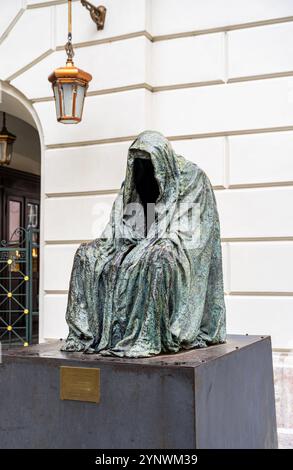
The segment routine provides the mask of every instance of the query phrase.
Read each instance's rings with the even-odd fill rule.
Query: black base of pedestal
[[[169,355],[163,355],[142,359],[131,359],[107,358],[77,353],[61,353],[57,342],[3,352],[3,362],[0,366],[0,448],[83,448],[106,449],[155,449],[276,448],[277,442],[271,344],[269,337],[230,335],[226,344]],[[60,400],[60,366],[100,368],[100,403]]]

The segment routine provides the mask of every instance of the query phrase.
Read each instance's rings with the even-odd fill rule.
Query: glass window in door
[[[31,228],[36,229],[39,227],[39,205],[34,203],[28,203],[27,206],[27,228]]]
[[[8,208],[9,216],[9,222],[8,237],[9,241],[14,242],[16,243],[20,241],[20,234],[18,229],[20,228],[21,224],[21,201],[9,200]]]

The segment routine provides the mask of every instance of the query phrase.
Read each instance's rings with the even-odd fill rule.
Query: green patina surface
[[[100,238],[80,246],[75,255],[70,285],[66,318],[69,328],[69,335],[62,349],[66,351],[78,351],[130,357],[145,357],[165,352],[173,353],[183,349],[189,349],[224,342],[226,337],[225,313],[219,219],[213,190],[206,174],[195,164],[175,154],[169,141],[158,132],[145,131],[131,144],[128,155],[126,178],[114,203],[109,222]],[[150,155],[159,189],[159,196],[155,205],[155,219],[146,236],[142,236],[138,220],[138,211],[128,211],[129,204],[141,202],[134,183],[134,169],[135,151],[144,151]],[[190,204],[197,206],[196,226],[190,222]]]

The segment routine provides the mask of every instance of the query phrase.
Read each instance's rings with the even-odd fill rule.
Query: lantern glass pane
[[[62,84],[63,101],[64,107],[64,113],[62,113],[66,116],[72,116],[73,108],[73,91],[74,85],[71,83],[67,83],[69,84]]]
[[[0,164],[4,164],[5,163],[6,147],[6,143],[4,142],[0,142]]]
[[[18,201],[10,200],[9,203],[8,211],[9,229],[9,240],[11,241],[15,241],[15,242],[20,240],[20,235],[17,230],[21,225],[21,203]]]
[[[85,95],[85,90],[86,90],[85,86],[79,85],[77,88],[76,104],[75,113],[76,117],[80,118],[81,120],[83,109],[83,107]]]
[[[7,164],[9,164],[11,160],[12,156],[13,147],[13,143],[8,143],[7,146],[7,155],[6,160],[7,158]]]
[[[54,92],[55,99],[56,111],[57,118],[58,120],[61,116],[60,103],[59,95],[58,84],[56,83],[53,88]]]

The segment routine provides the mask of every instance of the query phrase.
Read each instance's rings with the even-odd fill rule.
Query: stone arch
[[[37,129],[39,135],[41,146],[41,153],[44,146],[44,136],[42,126],[39,117],[30,100],[27,99],[23,93],[22,93],[9,83],[5,81],[0,81],[0,109],[5,109],[9,113],[23,120],[31,125]]]
[[[43,129],[39,117],[30,100],[20,91],[9,83],[0,80],[0,111],[4,111],[13,116],[29,124],[36,129],[39,138],[40,146],[40,161],[41,165],[40,174],[41,178],[40,201],[41,205],[40,216],[40,242],[39,277],[40,281],[39,286],[39,341],[42,341],[43,321],[43,288],[43,279],[44,265],[43,261],[44,257],[43,253],[44,227],[43,207],[44,205],[44,159],[45,149]]]

